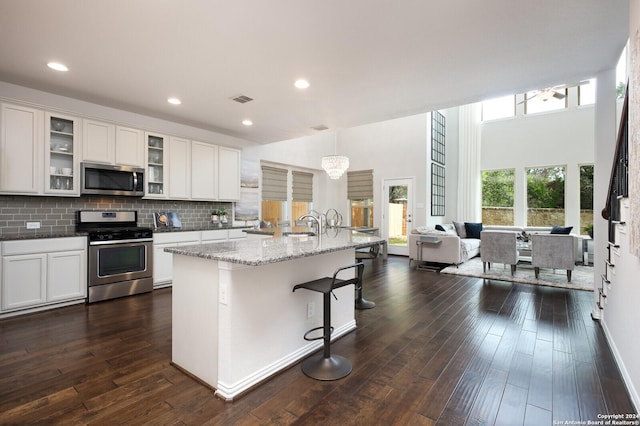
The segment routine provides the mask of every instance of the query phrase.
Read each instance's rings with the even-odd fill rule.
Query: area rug
[[[531,284],[574,289],[593,291],[594,273],[593,267],[585,266],[576,266],[572,273],[572,277],[571,282],[567,282],[566,270],[557,270],[541,268],[538,279],[535,278],[533,267],[527,263],[519,263],[513,276],[511,274],[510,265],[496,264],[491,264],[491,269],[484,273],[481,259],[478,256],[458,266],[449,266],[441,270],[441,273],[467,276]]]

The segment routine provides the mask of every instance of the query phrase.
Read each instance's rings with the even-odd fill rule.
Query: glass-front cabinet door
[[[53,113],[46,112],[45,119],[45,192],[54,195],[79,195],[79,173],[80,143],[78,137],[80,130],[79,118]]]
[[[150,133],[146,133],[147,157],[147,161],[146,196],[150,198],[166,198],[168,193],[166,185],[167,179],[168,167],[167,163],[168,159],[167,151],[168,147],[168,137],[161,135]]]

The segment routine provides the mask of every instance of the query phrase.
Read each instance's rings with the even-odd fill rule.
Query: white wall
[[[351,171],[374,169],[374,226],[380,227],[382,218],[381,214],[382,186],[383,179],[394,178],[415,178],[414,227],[428,223],[440,223],[441,218],[430,219],[430,197],[428,157],[430,153],[430,114],[421,114],[340,130],[337,135],[337,153],[349,157]],[[330,180],[320,168],[321,157],[334,153],[335,132],[328,130],[317,135],[248,148],[243,151],[243,157],[247,158],[303,167],[318,170],[314,179],[314,208],[319,211],[325,211],[332,207],[338,210],[345,218],[349,217],[347,194],[346,177],[336,180]],[[457,115],[454,109],[443,111],[447,119],[447,211],[455,212],[455,194],[457,167]]]
[[[525,194],[526,182],[525,169],[530,167],[549,166],[566,166],[565,190],[567,195],[565,205],[565,225],[578,227],[580,222],[579,211],[579,165],[594,163],[594,105],[579,107],[572,101],[566,110],[528,115],[523,115],[523,105],[519,105],[515,118],[489,121],[482,124],[481,148],[481,170],[489,170],[515,168],[515,182],[516,190],[514,203],[515,225],[526,226],[526,203]],[[570,88],[570,100],[576,99],[577,88]]]
[[[606,305],[601,322],[616,358],[637,410],[640,406],[640,340],[635,328],[640,322],[640,310],[637,305],[640,298],[640,285],[638,279],[640,275],[640,260],[628,252],[628,236],[621,235],[616,242],[620,243],[619,257],[615,258],[616,267],[612,287],[609,291]],[[631,43],[640,36],[640,0],[632,0],[630,4],[630,20],[629,31]],[[640,106],[640,93],[632,85],[629,109],[637,111]],[[639,133],[638,122],[629,121],[629,134],[634,135]],[[638,81],[639,68],[630,68],[631,76],[630,81]],[[601,229],[595,228],[597,233],[596,237],[601,236],[606,239],[606,228],[602,225]],[[629,162],[629,166],[637,175],[640,165]],[[639,149],[637,140],[630,138],[629,142],[633,149]],[[596,251],[595,255],[601,260],[606,253],[601,247],[600,254]],[[607,185],[610,171],[610,166],[608,171],[603,170],[602,175],[606,172]],[[626,217],[627,221],[639,220],[638,218]],[[631,193],[630,198],[640,196],[636,193]]]

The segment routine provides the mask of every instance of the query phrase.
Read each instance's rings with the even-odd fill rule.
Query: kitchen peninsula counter
[[[334,235],[330,234],[321,237],[301,235],[275,238],[252,239],[166,248],[165,251],[173,253],[174,273],[172,296],[172,363],[216,390],[216,395],[230,401],[322,347],[322,340],[308,342],[303,339],[304,332],[322,325],[322,294],[303,290],[293,293],[293,285],[331,275],[337,268],[355,263],[355,249],[379,242],[380,238],[372,235],[343,230]],[[354,286],[350,285],[337,289],[332,304],[333,338],[337,338],[355,329]],[[351,269],[339,277],[346,279],[354,276]]]
[[[165,248],[166,252],[182,255],[254,266],[284,261],[341,250],[367,247],[382,242],[381,238],[367,234],[345,230],[334,232],[330,230],[328,235],[323,234],[320,238],[296,233],[286,236],[276,237],[257,240],[248,239],[215,243]],[[278,232],[282,236],[282,231]]]

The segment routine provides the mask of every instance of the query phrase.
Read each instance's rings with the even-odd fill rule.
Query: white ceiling
[[[0,80],[199,127],[262,143],[284,140],[316,133],[311,127],[322,124],[334,130],[473,102],[501,95],[578,81],[615,65],[628,36],[628,0],[547,0],[525,1],[503,0],[188,0],[0,0]],[[50,60],[63,61],[71,71],[58,74],[44,66]],[[292,85],[301,76],[309,80],[312,86],[303,92]],[[241,105],[228,98],[243,94],[256,99]],[[184,103],[175,107],[165,101],[174,95]],[[247,117],[255,123],[251,128],[240,124]]]

